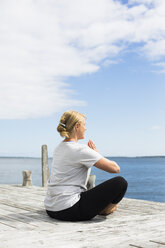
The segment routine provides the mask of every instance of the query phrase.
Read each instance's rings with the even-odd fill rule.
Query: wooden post
[[[96,187],[95,186],[96,175],[90,175],[87,183],[87,188],[88,190],[94,188],[92,187]]]
[[[47,145],[42,145],[42,187],[46,187],[47,186],[47,182],[49,177],[49,169],[48,160],[48,156]]]
[[[26,170],[24,171],[22,171],[23,177],[23,185],[21,186],[32,186],[32,178],[31,180],[32,171]]]

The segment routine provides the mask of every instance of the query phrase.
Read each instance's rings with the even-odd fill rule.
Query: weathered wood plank
[[[17,185],[0,185],[0,207],[2,210],[0,214],[0,230],[1,246],[14,248],[19,246],[20,247],[30,248],[37,247],[52,248],[56,247],[60,248],[64,247],[71,248],[114,248],[118,247],[125,248],[131,247],[130,245],[154,248],[158,247],[162,248],[163,238],[165,235],[164,227],[165,223],[164,211],[165,207],[165,203],[157,203],[133,199],[128,199],[124,198],[120,203],[116,212],[106,217],[104,216],[96,216],[92,221],[76,222],[67,222],[55,220],[48,217],[44,209],[43,201],[44,199],[46,190],[44,188],[34,186],[25,188]],[[155,243],[150,241],[151,240],[155,241]]]
[[[130,247],[145,248],[163,248],[165,247],[165,243],[156,241],[152,241],[152,242],[149,240],[150,241],[146,240],[148,241],[144,241],[142,242],[138,241],[135,243],[129,244]]]
[[[13,226],[11,226],[7,225],[4,221],[4,223],[0,221],[0,230],[7,231],[11,231],[9,230],[13,229]]]
[[[33,230],[34,228],[33,226],[29,226],[29,224],[27,227],[26,223],[23,223],[17,220],[15,220],[15,219],[5,215],[0,214],[0,223],[4,224],[10,227],[14,228],[18,230],[20,229],[20,230],[24,229],[22,230]]]
[[[158,240],[150,240],[150,242],[154,242],[152,243],[165,246],[165,241],[160,240],[162,241]]]
[[[48,178],[49,178],[49,172],[48,157],[48,152],[47,145],[42,145],[42,186],[45,187],[46,187]]]
[[[16,192],[12,191],[12,193],[11,191],[9,195],[7,192],[4,192],[4,194],[0,193],[0,197],[2,200],[5,199],[11,200],[15,200],[15,198],[21,198],[18,200],[23,201],[30,202],[34,202],[34,203],[39,205],[43,205],[43,202],[45,197],[43,196],[26,194],[27,193],[22,192],[23,195],[21,197],[19,196],[20,192]]]
[[[0,198],[0,200],[2,204],[15,207],[31,211],[39,212],[37,211],[43,211],[43,207],[38,207],[37,205],[37,207],[33,205],[27,204],[25,201],[24,203],[20,202],[16,202],[16,203],[12,201],[6,200],[5,202],[4,198],[2,201]]]
[[[40,225],[43,224],[44,224],[44,228],[47,225],[48,228],[50,228],[52,224],[54,226],[56,223],[53,219],[49,218],[45,212],[43,211],[44,214],[41,214],[41,212],[34,212],[13,207],[0,204],[0,206],[1,212],[7,216],[9,216],[13,217],[19,221],[19,220],[23,219],[25,222],[34,224],[38,228],[40,228]]]
[[[3,219],[5,220],[7,218],[12,221],[17,221],[19,224],[19,222],[24,223],[29,225],[29,223],[31,227],[31,225],[35,227],[39,226],[35,224],[34,223],[34,219],[30,217],[26,216],[23,214],[16,213],[16,212],[14,213],[8,210],[1,209],[0,213],[0,217],[1,221]]]
[[[44,197],[46,190],[46,188],[42,188],[40,189],[39,187],[35,186],[22,187],[21,185],[4,185],[6,184],[2,185],[1,183],[0,188],[2,190],[10,190],[8,191],[14,190],[15,192],[17,191],[26,193],[30,193],[31,195],[35,194],[34,195],[38,194],[36,195],[43,195]],[[31,190],[32,189],[34,190]]]

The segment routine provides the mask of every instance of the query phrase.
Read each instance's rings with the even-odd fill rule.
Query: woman
[[[124,178],[119,176],[106,181],[89,190],[86,187],[91,169],[92,165],[102,170],[112,173],[120,173],[120,168],[116,162],[108,160],[98,153],[97,149],[93,141],[89,140],[88,145],[79,144],[77,140],[84,139],[84,134],[86,130],[85,123],[86,116],[78,112],[69,110],[62,115],[57,130],[64,139],[56,148],[53,155],[53,161],[51,175],[48,181],[48,185],[46,197],[44,202],[47,214],[51,217],[56,219],[70,221],[78,221],[89,220],[99,214],[108,214],[116,210],[117,204],[123,197],[127,188],[127,182]]]

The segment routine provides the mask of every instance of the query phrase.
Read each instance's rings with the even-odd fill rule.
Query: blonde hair
[[[76,123],[80,123],[82,122],[82,118],[85,118],[86,120],[86,116],[76,111],[69,110],[65,112],[63,112],[65,113],[61,116],[59,125],[57,127],[57,131],[59,132],[61,137],[64,137],[69,138],[71,134]]]

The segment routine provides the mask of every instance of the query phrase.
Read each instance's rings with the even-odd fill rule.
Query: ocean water
[[[119,164],[121,171],[119,174],[108,173],[99,169],[92,167],[91,174],[96,174],[96,185],[97,185],[104,181],[119,175],[124,177],[128,182],[128,188],[125,197],[130,198],[161,202],[165,202],[165,155],[160,157],[113,157],[109,157],[110,160],[114,160]],[[0,184],[22,184],[23,179],[22,174],[22,170],[32,170],[32,183],[37,186],[41,186],[42,182],[41,173],[41,158],[4,158],[0,157]],[[52,160],[50,157],[49,162],[49,168],[51,169]]]

